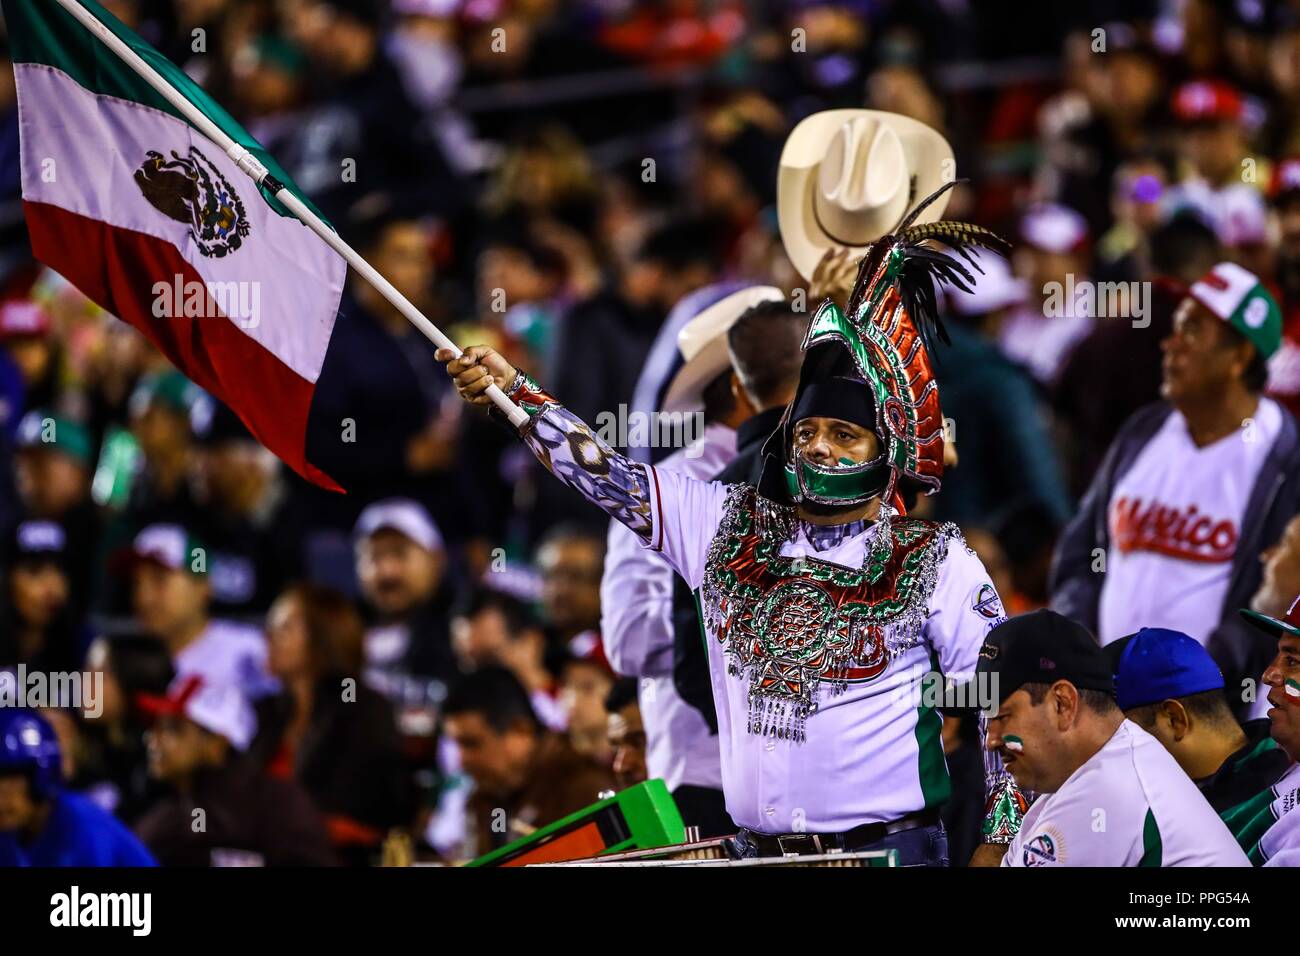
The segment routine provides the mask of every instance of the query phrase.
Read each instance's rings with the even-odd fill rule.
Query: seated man
[[[482,855],[597,801],[599,793],[614,786],[611,771],[575,751],[565,735],[545,730],[531,707],[527,692],[513,674],[501,667],[487,666],[469,675],[453,688],[443,707],[446,734],[456,746],[462,770],[472,779],[475,787],[467,806],[467,827],[470,844],[462,849],[470,856]]]
[[[1203,796],[1224,820],[1235,819],[1234,809],[1272,786],[1287,770],[1292,760],[1269,735],[1271,723],[1265,718],[1238,725],[1225,695],[1222,674],[1207,651],[1187,634],[1164,629],[1145,628],[1104,648],[1112,663],[1118,703],[1127,718],[1160,741],[1199,788]]]
[[[992,681],[1000,700],[997,713],[989,722],[985,746],[1000,753],[1006,767],[1021,789],[1043,794],[1029,809],[1001,864],[1005,866],[1246,866],[1246,855],[1171,755],[1150,735],[1125,717],[1114,701],[1114,683],[1106,656],[1083,625],[1044,609],[1005,621],[990,632],[981,652],[977,674]]]
[[[63,789],[61,778],[62,755],[54,730],[42,716],[31,710],[0,707],[0,867],[27,866],[54,867],[122,866],[154,866],[154,859],[125,826],[85,797]]]
[[[1234,810],[1236,818],[1229,821],[1253,864],[1271,866],[1300,866],[1300,813],[1295,811],[1300,799],[1300,763],[1292,763],[1286,773],[1272,786]],[[1263,675],[1263,681],[1270,689],[1267,696],[1272,737],[1293,761],[1300,759],[1300,597],[1290,604],[1284,617],[1279,618],[1248,610],[1240,612],[1246,620],[1260,630],[1278,638],[1277,654]]]
[[[243,756],[256,730],[255,716],[244,695],[232,688],[204,683],[200,676],[181,676],[173,684],[166,697],[144,701],[158,722],[146,737],[150,775],[169,784],[173,791],[144,814],[135,830],[165,866],[287,866],[332,865],[335,861],[323,819],[302,788],[293,781],[273,778]]]
[[[613,772],[619,789],[625,789],[648,779],[647,756],[647,737],[642,720],[637,694],[638,682],[636,678],[623,677],[616,680],[605,699],[605,708],[608,714],[608,735],[609,745],[613,752]]]

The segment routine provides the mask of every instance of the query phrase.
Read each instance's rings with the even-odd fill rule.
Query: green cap
[[[1245,336],[1266,360],[1280,348],[1282,337],[1282,314],[1277,302],[1257,276],[1236,263],[1224,262],[1216,265],[1204,276],[1192,285],[1189,293],[1192,298]]]
[[[16,446],[21,449],[45,448],[61,452],[73,458],[80,464],[88,468],[93,466],[95,454],[90,433],[81,423],[48,410],[33,410],[23,417],[19,425],[16,438]]]
[[[129,411],[132,417],[138,417],[154,404],[159,404],[180,415],[189,417],[195,405],[206,394],[200,388],[179,372],[173,369],[144,375],[130,398]]]

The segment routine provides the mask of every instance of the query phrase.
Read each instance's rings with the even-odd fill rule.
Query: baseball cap
[[[146,374],[139,381],[129,400],[128,410],[131,418],[138,417],[156,403],[173,412],[188,418],[193,412],[196,404],[205,393],[181,373],[171,368],[164,371]]]
[[[0,556],[8,566],[33,563],[53,563],[61,566],[65,562],[67,543],[65,529],[55,521],[30,519],[18,522],[6,541],[4,554]]]
[[[205,395],[203,399],[195,405],[195,413],[190,416],[196,439],[203,446],[211,448],[230,442],[257,442],[235,412],[223,403],[218,402]]]
[[[1220,79],[1189,81],[1178,87],[1174,94],[1172,105],[1173,112],[1177,119],[1186,124],[1219,121],[1237,121],[1242,119],[1244,114],[1244,103],[1241,94],[1231,85]]]
[[[144,527],[136,536],[129,551],[132,565],[142,562],[151,562],[172,570],[185,570],[198,575],[206,574],[206,559],[195,568],[196,552],[205,553],[203,544],[180,525],[159,523]]]
[[[0,304],[0,340],[18,337],[44,337],[51,330],[51,320],[49,314],[43,306],[36,302],[24,299],[12,299]]]
[[[1282,336],[1282,318],[1278,303],[1256,275],[1235,263],[1222,261],[1191,286],[1188,294],[1217,317],[1227,322],[1251,342],[1265,359],[1269,358],[1280,348]]]
[[[354,539],[359,542],[384,529],[396,531],[426,550],[431,552],[443,550],[443,537],[427,510],[416,501],[405,498],[393,498],[371,504],[362,511],[354,530]]]
[[[1066,206],[1054,203],[1036,203],[1025,212],[1020,223],[1020,234],[1025,243],[1043,251],[1061,254],[1075,251],[1081,248],[1088,238],[1087,222],[1081,214]]]
[[[1117,703],[1123,711],[1169,699],[1179,699],[1212,690],[1220,690],[1225,686],[1221,671],[1207,651],[1195,640],[1183,632],[1161,628],[1144,628],[1106,646],[1105,652],[1113,667]]]
[[[1300,637],[1300,595],[1292,603],[1283,617],[1279,618],[1249,609],[1240,609],[1238,613],[1252,625],[1276,638],[1280,638],[1284,634]]]
[[[29,411],[19,423],[15,441],[17,447],[21,449],[36,449],[45,448],[63,453],[88,468],[93,466],[94,450],[89,431],[79,422],[43,409]]]
[[[1269,199],[1276,201],[1283,197],[1300,191],[1300,157],[1293,156],[1282,159],[1275,165],[1269,187]]]
[[[181,716],[208,731],[225,738],[236,750],[245,751],[256,733],[256,717],[245,696],[237,688],[207,682],[201,675],[178,675],[164,696],[141,693],[135,699],[143,712],[155,718],[166,716]]]
[[[1009,265],[1003,257],[990,251],[973,248],[970,253],[975,281],[967,284],[969,290],[963,290],[952,284],[944,283],[943,289],[949,305],[958,315],[969,316],[981,315],[1024,302],[1027,296],[1027,283],[1013,274]]]
[[[1091,633],[1081,624],[1050,610],[1043,609],[1007,619],[989,631],[979,655],[977,674],[996,674],[1000,704],[1024,685],[1031,683],[1052,684],[1063,679],[1078,688],[1114,693],[1114,681],[1109,662]]]

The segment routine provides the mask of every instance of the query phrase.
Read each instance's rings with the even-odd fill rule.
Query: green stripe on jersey
[[[952,788],[943,750],[942,737],[943,718],[935,708],[923,705],[918,707],[915,733],[918,749],[918,772],[925,808],[938,806],[950,799]],[[935,673],[941,672],[937,654],[931,653],[931,670]]]
[[[54,0],[2,0],[12,63],[44,64],[66,74],[90,92],[141,103],[185,121],[180,112],[103,43]],[[79,0],[89,13],[105,25],[221,130],[252,153],[270,173],[317,214],[321,214],[264,148],[228,113],[182,71],[94,0]],[[292,214],[262,186],[258,187],[264,198],[278,214],[292,218]],[[46,108],[57,109],[57,104],[48,104]]]
[[[1148,809],[1143,827],[1143,843],[1144,853],[1138,864],[1139,867],[1162,867],[1162,841],[1158,825],[1152,809]]]

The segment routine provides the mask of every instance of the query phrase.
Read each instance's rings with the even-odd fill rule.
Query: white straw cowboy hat
[[[838,247],[860,250],[879,237],[891,233],[911,208],[956,175],[953,151],[942,135],[921,122],[899,114],[863,109],[842,109],[816,113],[802,120],[789,135],[780,158],[777,197],[779,229],[787,254],[798,273],[809,280],[826,250]],[[940,219],[951,193],[946,193],[923,211],[916,221],[922,224]]]
[[[703,391],[716,377],[731,366],[726,335],[734,323],[750,308],[766,302],[784,301],[785,295],[781,289],[770,286],[752,286],[733,293],[705,309],[680,330],[677,341],[684,363],[672,379],[663,399],[663,412],[681,412],[699,409],[703,403]]]

